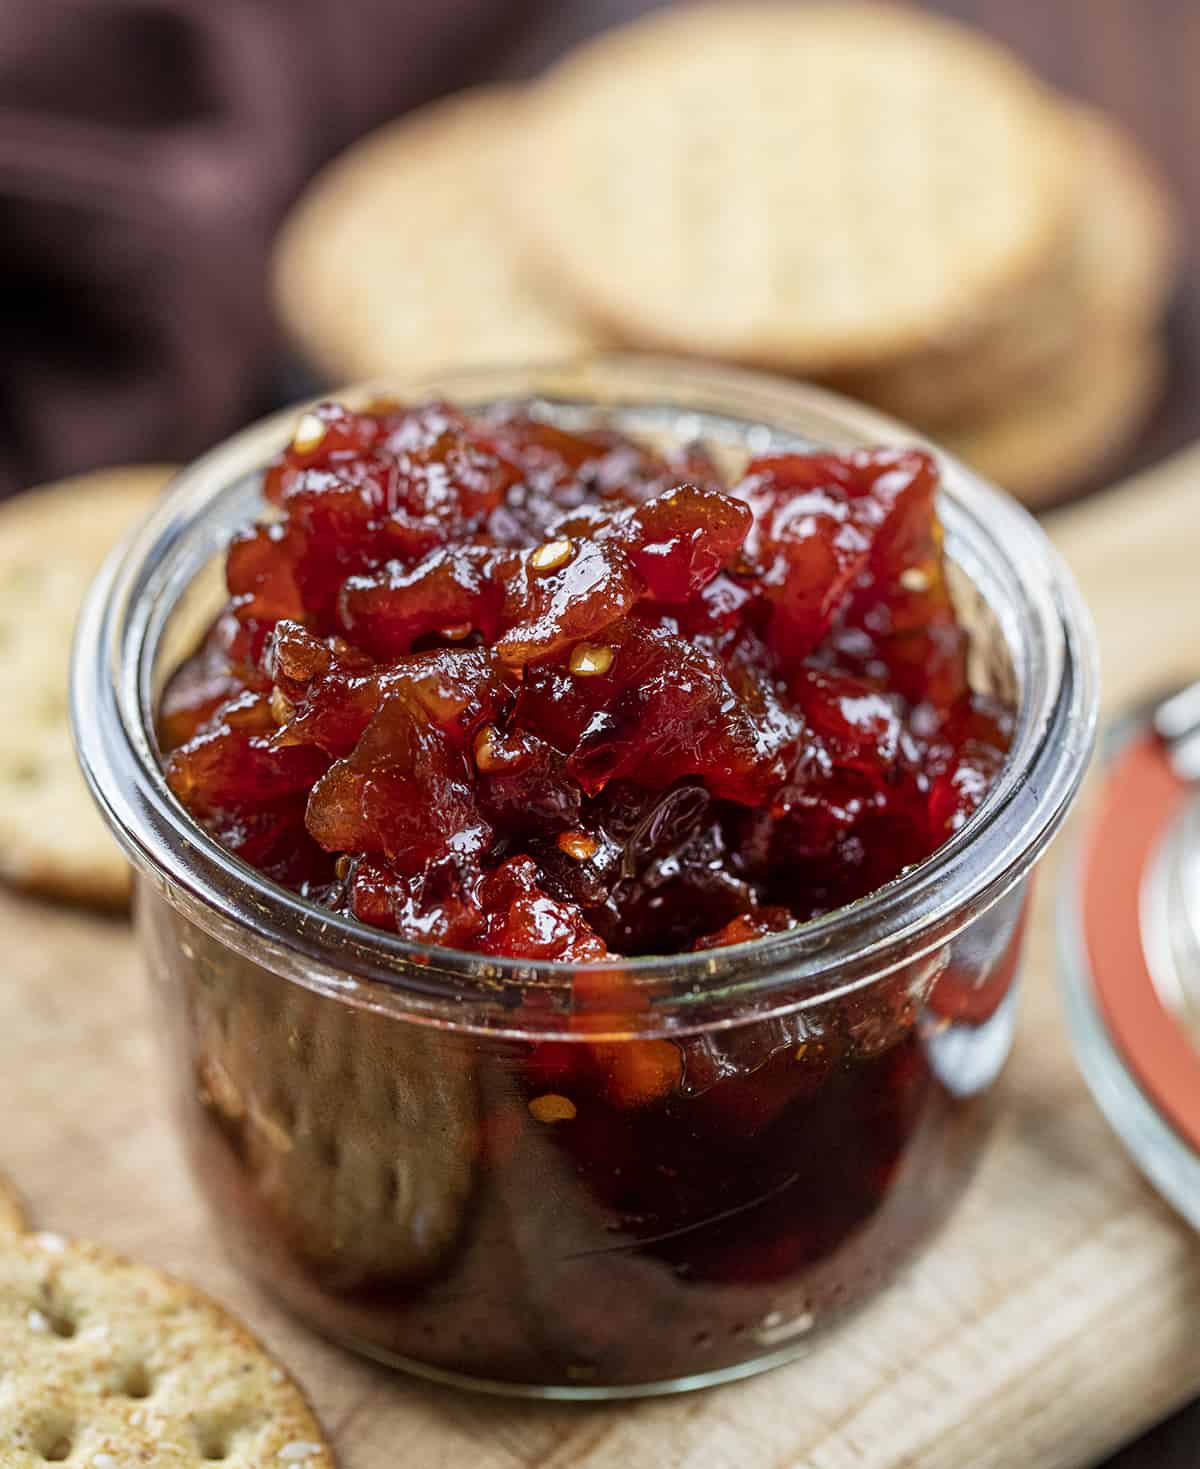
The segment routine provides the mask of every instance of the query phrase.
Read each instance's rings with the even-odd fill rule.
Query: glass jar
[[[260,514],[260,470],[292,433],[294,411],[247,429],[193,465],[102,571],[84,612],[76,649],[72,709],[82,764],[101,806],[137,869],[137,926],[162,1007],[181,1131],[200,1187],[236,1259],[318,1330],[385,1361],[444,1380],[507,1392],[569,1397],[621,1396],[699,1387],[778,1364],[879,1287],[933,1234],[963,1189],[983,1145],[993,1086],[1008,1054],[1029,875],[1075,795],[1093,740],[1097,681],[1089,622],[1065,568],[1035,523],[1017,506],[947,459],[941,504],[956,601],[973,634],[972,679],[1016,708],[1012,751],[993,788],[969,823],[931,857],[862,901],[783,934],[710,952],[622,961],[637,1009],[607,1012],[604,966],[537,965],[415,945],[315,906],[272,883],[216,845],[174,800],[163,779],[154,731],[159,690],[221,601],[223,552],[232,531]],[[468,405],[530,399],[536,411],[568,425],[603,415],[633,434],[682,442],[703,437],[732,459],[782,446],[845,446],[915,437],[891,421],[819,390],[752,375],[632,356],[552,368],[481,372],[403,385],[403,397],[445,396]],[[364,403],[381,388],[339,395]]]

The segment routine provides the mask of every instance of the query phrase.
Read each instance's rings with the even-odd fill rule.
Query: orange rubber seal
[[[1200,1056],[1178,1020],[1162,1001],[1151,974],[1142,940],[1140,902],[1146,873],[1172,823],[1194,791],[1174,774],[1163,745],[1150,731],[1138,736],[1109,767],[1099,806],[1085,839],[1081,874],[1083,938],[1096,998],[1112,1039],[1144,1093],[1183,1139],[1200,1153]]]

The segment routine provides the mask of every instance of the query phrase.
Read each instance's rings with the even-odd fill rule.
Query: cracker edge
[[[941,443],[948,452],[1031,508],[1043,511],[1066,499],[1090,477],[1098,474],[1137,439],[1155,411],[1167,379],[1167,354],[1163,342],[1156,336],[1144,340],[1120,338],[1118,348],[1127,355],[1126,372],[1102,401],[1103,413],[1098,413],[1081,429],[1077,423],[1072,434],[1053,443],[1047,435],[1034,451],[1027,447],[1008,464],[993,468],[986,452],[977,460],[965,439],[970,432],[990,432],[993,424],[1002,424],[1006,431],[1025,415],[1031,396],[1023,403],[1002,406],[988,421],[962,427],[952,434],[943,429]]]
[[[179,469],[178,465],[157,462],[96,469],[40,485],[18,494],[0,504],[0,542],[10,529],[16,534],[29,534],[51,525],[64,513],[78,514],[79,496],[104,493],[128,499],[130,511],[124,533],[154,504]],[[131,869],[113,837],[112,860],[102,866],[89,864],[65,874],[59,855],[50,851],[48,842],[35,851],[26,847],[20,861],[14,861],[8,849],[0,853],[0,879],[15,892],[98,910],[120,912],[128,907],[131,891]]]

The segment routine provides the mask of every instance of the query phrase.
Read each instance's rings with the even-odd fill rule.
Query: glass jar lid
[[[1144,1173],[1187,1220],[1200,1230],[1200,789],[1189,777],[1188,760],[1172,758],[1175,744],[1167,703],[1126,718],[1108,737],[1102,787],[1080,845],[1077,863],[1066,875],[1060,899],[1060,942],[1068,1018],[1076,1054],[1096,1100]]]

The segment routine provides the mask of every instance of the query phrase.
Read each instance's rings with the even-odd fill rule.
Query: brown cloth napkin
[[[319,163],[370,127],[436,94],[473,80],[485,46],[529,4],[500,0],[20,0],[0,7],[0,493],[103,463],[186,457],[218,438],[263,404],[275,347],[265,284],[268,245],[283,208]]]

